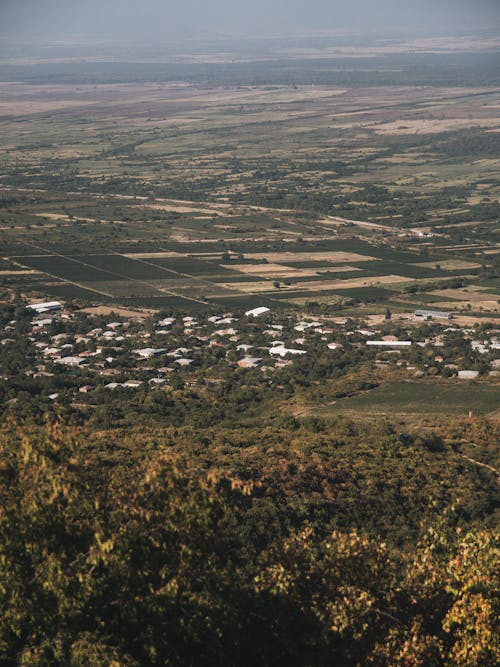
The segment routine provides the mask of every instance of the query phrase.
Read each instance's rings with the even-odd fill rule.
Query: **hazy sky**
[[[138,39],[191,34],[203,35],[221,33],[267,34],[281,32],[297,32],[303,30],[346,30],[417,28],[437,30],[483,24],[487,27],[500,26],[500,0],[0,0],[0,32],[4,35],[40,38],[64,39],[74,35]]]

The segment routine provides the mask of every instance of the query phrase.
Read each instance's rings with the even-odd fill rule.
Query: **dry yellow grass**
[[[449,259],[451,260],[438,261],[415,263],[411,265],[419,267],[433,268],[438,265],[445,270],[459,270],[476,269],[481,267],[481,265],[477,263],[461,260],[457,260]]]
[[[0,101],[0,115],[6,115],[21,116],[34,114],[45,113],[52,111],[57,111],[74,107],[91,106],[95,103],[93,100],[71,99],[65,99],[46,101],[28,99],[24,100],[8,101]],[[0,92],[1,95],[1,87]]]
[[[101,306],[96,306],[83,309],[80,312],[86,313],[92,315],[101,315],[105,316],[113,314],[117,316],[128,318],[141,318],[146,317],[152,314],[155,314],[160,311],[153,309],[149,309],[133,310],[119,307]]]
[[[318,272],[313,269],[298,269],[278,264],[269,263],[256,265],[248,264],[228,264],[222,265],[226,268],[235,270],[247,275],[252,275],[273,278],[288,278],[301,277],[316,276]]]
[[[456,309],[462,309],[466,307],[466,305],[470,303],[474,310],[481,309],[488,311],[497,311],[500,307],[498,298],[495,300],[479,299],[473,298],[475,299],[464,300],[460,302],[455,301],[451,302],[443,301],[445,302],[437,302],[433,303],[433,307],[449,311]]]
[[[42,273],[40,271],[32,270],[1,270],[0,272],[0,276],[10,276],[31,275],[38,274]]]
[[[375,125],[374,124],[373,128],[377,134],[384,135],[423,134],[433,134],[455,129],[478,127],[494,129],[500,127],[500,119],[495,117],[487,118],[479,118],[477,117],[473,119],[461,118],[429,119],[416,120],[408,119],[403,119]]]
[[[146,208],[156,210],[160,210],[172,212],[183,213],[196,213],[212,215],[215,214],[222,214],[220,207],[214,208],[208,208],[177,204],[151,204],[144,207]]]
[[[500,299],[498,295],[486,293],[472,288],[472,286],[467,289],[458,289],[436,290],[430,293],[434,295],[443,297],[443,299],[452,299],[458,301],[462,301],[476,304],[482,302],[490,302],[497,303]]]
[[[133,259],[157,259],[168,258],[185,257],[185,255],[179,253],[173,252],[142,253],[124,253],[123,256]]]
[[[306,289],[310,291],[318,291],[340,289],[352,289],[365,287],[409,282],[408,277],[396,275],[386,275],[384,276],[369,277],[347,280],[328,280],[316,281],[298,282],[293,285],[293,289]]]
[[[244,293],[255,293],[268,292],[273,291],[273,287],[272,282],[268,281],[257,281],[253,282],[244,282],[218,283],[218,287],[225,288],[231,290],[235,290]]]
[[[269,263],[286,264],[289,262],[299,262],[314,261],[323,262],[344,263],[366,261],[374,260],[375,258],[359,254],[339,251],[321,251],[319,252],[292,252],[246,253],[245,256],[249,259],[263,260],[266,259]]]

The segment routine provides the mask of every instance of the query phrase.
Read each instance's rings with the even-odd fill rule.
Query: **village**
[[[459,382],[495,382],[500,375],[500,329],[488,324],[472,327],[458,326],[446,312],[416,311],[411,321],[391,318],[390,312],[382,323],[370,325],[354,318],[306,317],[281,312],[273,313],[267,306],[240,313],[222,313],[196,316],[168,315],[97,308],[82,309],[55,301],[38,303],[23,303],[3,309],[0,340],[2,410],[8,411],[30,402],[38,403],[39,409],[51,404],[89,408],[115,402],[128,403],[131,393],[172,392],[203,385],[209,392],[211,387],[234,383],[278,388],[289,382],[320,384],[356,371],[362,377],[366,375],[396,379],[445,378]]]

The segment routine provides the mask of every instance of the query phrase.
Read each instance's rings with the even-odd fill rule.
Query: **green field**
[[[315,412],[323,416],[342,413],[353,414],[394,416],[399,415],[443,416],[448,415],[468,415],[470,410],[475,415],[490,415],[500,410],[500,386],[466,381],[456,381],[452,383],[420,382],[396,382],[383,385],[358,395],[339,400],[333,404],[318,408]]]

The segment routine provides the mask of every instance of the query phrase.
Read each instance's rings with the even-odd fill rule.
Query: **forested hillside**
[[[480,666],[496,664],[499,657],[497,577],[498,547],[492,530],[498,487],[494,473],[465,461],[452,448],[454,438],[474,435],[479,444],[498,440],[498,428],[473,426],[444,440],[436,435],[421,438],[397,432],[387,424],[367,428],[342,418],[327,422],[293,421],[276,429],[224,430],[160,429],[123,435],[80,431],[49,423],[44,429],[7,424],[2,431],[0,469],[0,663],[6,665],[321,665]]]

